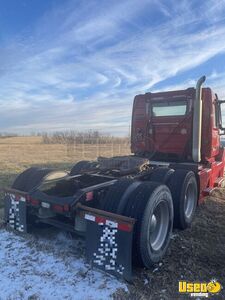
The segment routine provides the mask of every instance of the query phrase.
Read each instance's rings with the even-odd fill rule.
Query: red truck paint
[[[202,120],[201,153],[201,163],[193,163],[191,152],[192,150],[192,135],[194,134],[192,125],[193,121],[193,106],[195,99],[195,94],[196,90],[192,87],[185,90],[151,93],[147,93],[143,95],[137,95],[134,100],[132,119],[131,146],[132,153],[139,155],[144,155],[147,157],[151,157],[156,160],[163,160],[167,162],[174,161],[185,163],[190,163],[195,164],[198,169],[197,175],[197,179],[199,183],[199,203],[204,196],[204,190],[208,188],[213,188],[221,183],[219,179],[224,175],[225,158],[224,149],[221,145],[220,140],[220,128],[221,124],[219,124],[218,115],[220,108],[217,97],[210,88],[202,88]],[[155,103],[161,103],[167,101],[171,104],[176,104],[178,100],[183,101],[187,104],[186,114],[177,116],[154,116],[152,108]]]

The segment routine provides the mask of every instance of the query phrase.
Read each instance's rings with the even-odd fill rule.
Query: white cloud
[[[106,2],[100,5],[98,1],[76,3],[72,1],[65,6],[55,7],[53,11],[47,12],[38,22],[32,36],[26,37],[19,35],[0,50],[1,63],[0,74],[0,111],[3,116],[0,120],[0,125],[3,130],[20,131],[48,130],[73,128],[77,129],[102,128],[112,132],[119,132],[127,134],[130,123],[132,99],[136,93],[144,92],[149,89],[153,89],[154,84],[181,74],[190,70],[188,77],[184,82],[178,85],[174,83],[168,87],[165,83],[164,88],[184,86],[194,83],[191,73],[192,69],[198,67],[217,55],[225,53],[225,46],[223,38],[225,34],[225,27],[223,14],[225,6],[223,1],[217,2],[210,0],[194,5],[188,1],[138,1]],[[223,94],[222,79],[221,72],[217,71],[217,66],[212,66],[209,82]]]

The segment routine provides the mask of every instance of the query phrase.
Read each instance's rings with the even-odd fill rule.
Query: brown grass
[[[68,131],[62,131],[50,133],[43,133],[39,135],[41,135],[43,139],[43,143],[48,144],[75,144],[73,143],[80,144],[112,144],[110,143],[118,144],[122,144],[129,143],[130,139],[130,137],[116,137],[101,133],[98,131],[89,130],[85,132],[79,132],[72,130]]]
[[[150,299],[154,300],[163,299],[188,299],[188,296],[181,297],[177,292],[179,280],[208,281],[215,277],[225,286],[225,262],[224,258],[225,238],[225,201],[216,198],[221,197],[225,199],[225,189],[218,191],[199,208],[194,222],[192,228],[184,231],[176,231],[170,247],[166,256],[161,263],[153,267],[151,270],[139,269],[134,269],[135,277],[133,284],[128,285],[129,293],[119,293],[114,297],[117,299]],[[125,155],[130,153],[129,145],[127,144],[87,145],[76,144],[72,145],[60,144],[42,144],[42,137],[13,137],[9,138],[0,139],[0,187],[10,185],[13,180],[18,173],[31,166],[49,166],[61,169],[70,169],[75,162],[84,159],[94,159],[98,156],[106,156]],[[212,298],[216,299],[225,299],[225,292],[224,288],[219,295]]]
[[[93,160],[100,156],[105,156],[109,157],[119,155],[125,155],[130,153],[130,147],[126,140],[124,143],[116,143],[113,139],[113,143],[99,144],[78,144],[74,143],[70,144],[44,144],[42,138],[38,136],[36,137],[16,137],[0,138],[0,188],[11,184],[17,174],[29,167],[32,166],[51,167],[59,169],[64,169],[69,170],[76,161],[83,160]]]

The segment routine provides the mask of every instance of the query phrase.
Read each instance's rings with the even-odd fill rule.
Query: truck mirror
[[[225,133],[225,113],[224,116],[223,116],[222,110],[223,112],[222,105],[225,104],[225,100],[218,100],[218,114],[219,128],[222,132],[221,131],[221,135],[224,135]],[[224,107],[224,114],[225,112],[225,105]]]

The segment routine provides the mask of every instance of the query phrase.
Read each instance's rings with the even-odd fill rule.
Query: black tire
[[[144,182],[139,185],[130,196],[127,202],[123,215],[137,219],[136,220],[133,236],[133,247],[132,252],[133,262],[141,266],[150,267],[161,260],[165,253],[169,245],[171,235],[173,226],[173,205],[171,193],[166,185],[154,182]],[[155,243],[151,243],[152,234],[156,235],[155,231],[151,232],[153,225],[152,221],[155,212],[162,204],[164,215],[160,212],[160,220],[158,224],[153,226],[159,226],[157,231],[162,232],[161,246],[158,242],[158,248],[155,247]],[[157,236],[155,238],[157,241]]]
[[[132,179],[124,178],[123,179],[119,179],[115,184],[110,187],[104,199],[103,210],[114,213],[118,213],[118,214],[122,213],[126,204],[127,199],[132,192],[140,183],[141,182],[136,182]]]
[[[39,168],[35,168],[33,167],[26,170],[17,177],[12,186],[12,188],[22,191],[27,192],[31,191],[34,188],[41,183],[41,182],[45,176],[52,172],[52,169],[43,168],[43,169]],[[32,232],[33,227],[44,228],[50,227],[49,226],[49,225],[41,223],[35,223],[38,219],[38,217],[29,213],[29,208],[27,211],[27,230],[28,232]]]
[[[27,184],[27,180],[37,172],[38,168],[32,167],[23,172],[17,176],[14,182],[11,187],[14,189],[16,189],[24,192],[28,192],[26,185]]]
[[[53,171],[53,169],[45,168],[41,168],[43,169],[38,169],[33,173],[29,177],[27,180],[26,187],[27,191],[31,191],[32,189],[36,187],[41,183],[45,176],[46,176]]]
[[[17,177],[12,185],[12,188],[25,192],[29,192],[30,191],[39,184],[40,184],[43,178],[52,171],[52,169],[42,168],[44,169],[38,168],[33,168],[33,167],[26,170]]]
[[[150,177],[150,181],[153,181],[166,184],[168,181],[171,175],[173,174],[174,170],[167,167],[160,167],[156,168],[151,174]]]
[[[89,169],[90,167],[90,161],[82,160],[84,161],[80,161],[73,166],[70,172],[70,174],[71,176],[78,175],[84,171]]]
[[[197,204],[198,196],[198,192],[197,183],[195,175],[192,171],[177,169],[171,176],[168,183],[168,186],[171,192],[173,198],[174,212],[174,228],[185,229],[190,226],[193,220],[195,213]]]

